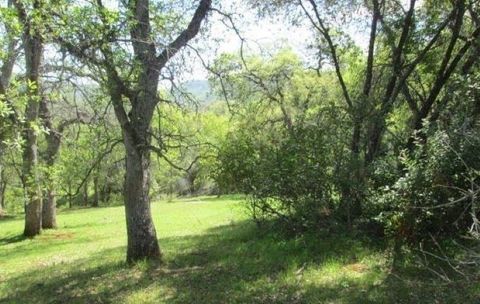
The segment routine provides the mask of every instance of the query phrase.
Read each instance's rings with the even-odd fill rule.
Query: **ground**
[[[0,303],[260,303],[476,303],[479,290],[460,283],[442,283],[429,273],[407,268],[394,273],[390,271],[387,250],[375,243],[356,237],[326,233],[321,235],[286,238],[270,231],[259,230],[247,217],[241,197],[200,197],[167,202],[163,201],[154,203],[152,209],[164,260],[163,264],[142,263],[132,266],[125,265],[125,224],[123,207],[70,210],[62,210],[58,216],[59,229],[47,231],[35,239],[24,239],[21,235],[23,224],[21,217],[0,220]]]

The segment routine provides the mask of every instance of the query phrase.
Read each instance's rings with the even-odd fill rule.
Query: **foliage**
[[[471,0],[433,1],[285,0],[267,1],[249,0],[246,5],[257,10],[260,19],[268,15],[287,20],[288,31],[307,30],[311,38],[296,49],[252,47],[236,18],[207,0],[197,1],[142,1],[112,3],[108,1],[54,1],[20,0],[2,2],[0,9],[0,169],[1,215],[22,213],[30,200],[40,197],[40,191],[29,193],[28,188],[41,188],[46,195],[55,194],[60,211],[67,207],[116,205],[125,194],[132,206],[127,213],[142,205],[145,212],[131,213],[149,215],[149,197],[196,196],[206,194],[245,194],[249,215],[262,227],[291,232],[304,242],[311,242],[324,231],[384,237],[393,248],[395,262],[398,254],[440,249],[440,264],[456,258],[454,272],[461,272],[463,265],[479,265],[478,248],[479,237],[480,119],[480,6]],[[260,281],[284,298],[262,298],[253,292],[243,299],[240,291],[256,289],[252,282],[233,290],[235,300],[266,302],[330,300],[324,293],[293,287],[294,276],[283,268],[270,276],[282,274],[293,292],[279,293],[280,285],[256,274],[247,260],[247,271],[242,276]],[[231,28],[240,39],[240,52],[219,54],[212,51],[203,59],[193,40],[207,15]],[[28,51],[21,52],[30,33],[46,48],[39,74],[28,68]],[[188,59],[193,53],[208,70],[209,80],[191,80],[195,64]],[[331,288],[332,292],[340,287],[356,300],[362,296],[348,291],[354,280],[342,278],[342,282]],[[294,261],[296,253],[310,255],[298,249],[293,241],[276,234],[292,252],[287,252]],[[170,290],[170,277],[162,287],[177,295],[176,301],[190,300],[198,294],[177,294]],[[271,240],[255,239],[262,253],[267,245],[282,250]],[[31,171],[23,149],[31,138]],[[175,239],[200,232],[191,230],[170,236]],[[112,235],[122,229],[115,221],[108,232]],[[316,269],[310,279],[326,280]],[[186,17],[202,6],[190,24]],[[214,251],[221,269],[225,257]],[[67,218],[79,226],[80,222],[72,212]],[[103,211],[91,211],[102,222]],[[233,268],[246,266],[227,259]],[[370,273],[376,278],[385,274],[377,270]],[[223,212],[226,207],[220,204],[214,206]],[[357,286],[376,289],[369,283]],[[102,285],[109,296],[113,289]],[[198,239],[211,241],[209,234]],[[208,218],[217,214],[208,209]],[[150,243],[157,244],[152,232]],[[468,272],[477,278],[478,270]],[[184,202],[181,207],[195,209]],[[189,245],[198,245],[188,237]],[[204,93],[212,86],[213,94]],[[228,242],[226,233],[221,240]],[[86,261],[100,263],[94,258]]]
[[[218,147],[224,140],[229,126],[225,115],[219,115],[207,107],[197,110],[187,107],[183,109],[169,105],[161,105],[162,109],[157,111],[153,124],[155,134],[163,134],[163,138],[158,144],[164,150],[163,154],[157,155],[153,171],[157,186],[155,190],[160,194],[179,195],[211,194],[216,191],[216,187],[213,183],[212,176]]]
[[[298,58],[290,50],[282,50],[267,62],[255,57],[248,58],[243,69],[226,70],[230,67],[236,67],[235,63],[224,58],[218,64],[233,88],[229,91],[237,94],[231,96],[231,108],[235,108],[234,117],[235,125],[219,152],[216,179],[223,191],[241,191],[250,195],[250,210],[255,219],[262,221],[272,218],[280,219],[293,230],[301,230],[325,224],[324,219],[333,212],[336,204],[335,193],[334,165],[340,155],[335,155],[335,145],[329,146],[332,134],[327,131],[330,111],[335,108],[334,101],[330,99],[334,92],[328,88],[328,75],[325,76],[326,84],[314,73],[304,70]],[[311,89],[314,84],[316,89]]]

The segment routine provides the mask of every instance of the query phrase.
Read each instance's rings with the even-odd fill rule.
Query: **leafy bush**
[[[457,132],[437,131],[429,137],[428,142],[424,145],[419,145],[414,155],[402,157],[403,173],[392,186],[387,186],[378,190],[370,199],[370,215],[374,216],[384,224],[390,235],[403,239],[410,243],[416,243],[432,237],[440,237],[453,236],[466,233],[472,225],[472,216],[478,216],[477,202],[474,194],[480,181],[480,155],[476,152],[480,150],[480,138],[477,130],[458,136]]]
[[[265,138],[261,141],[250,137],[242,136],[232,137],[231,142],[224,147],[219,156],[220,165],[217,177],[219,184],[223,184],[229,187],[236,186],[235,190],[239,190],[250,195],[249,208],[254,218],[258,221],[264,221],[270,219],[278,219],[285,222],[292,229],[297,230],[322,224],[321,219],[330,214],[332,206],[330,178],[331,172],[323,135],[316,127],[296,127],[290,132],[284,131],[279,141]]]

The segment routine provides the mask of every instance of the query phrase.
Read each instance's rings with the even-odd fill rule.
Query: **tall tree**
[[[13,2],[9,0],[6,5],[6,7],[2,7],[2,31],[4,31],[0,52],[0,103],[2,106],[2,110],[0,114],[3,118],[8,118],[0,122],[0,214],[5,210],[5,196],[7,185],[7,180],[5,174],[6,169],[3,163],[3,158],[5,146],[4,141],[7,134],[18,121],[11,102],[7,97],[14,66],[18,55],[18,33],[13,30],[14,26],[12,26],[15,19],[9,14],[12,10]]]
[[[317,37],[320,63],[328,58],[330,68],[334,71],[351,124],[350,164],[347,170],[350,181],[341,192],[347,210],[356,209],[360,212],[367,180],[373,175],[372,164],[384,151],[382,143],[387,129],[387,121],[392,112],[404,103],[412,110],[411,135],[406,146],[411,150],[414,146],[415,135],[423,126],[423,121],[430,116],[442,93],[449,84],[452,76],[477,43],[480,33],[480,28],[468,19],[466,14],[468,10],[475,11],[477,4],[473,1],[466,0],[423,2],[417,0],[401,1],[372,0],[366,1],[346,1],[290,0],[271,2],[251,0],[255,5],[262,7],[287,7],[290,15],[296,10],[304,15]],[[368,44],[361,68],[356,69],[355,82],[348,79],[349,61],[348,57],[352,50],[352,44],[344,43],[350,39],[345,30],[345,20],[332,13],[340,11],[339,16],[351,14],[351,6],[361,6],[364,11],[370,13]],[[420,89],[426,96],[418,97],[410,93],[410,89],[419,87],[418,80],[421,74],[425,75]],[[474,13],[470,19],[475,20]]]
[[[127,261],[131,262],[144,259],[159,259],[161,254],[151,213],[149,194],[150,176],[149,171],[151,150],[162,151],[153,147],[150,126],[155,108],[160,101],[158,91],[160,74],[175,54],[197,35],[211,5],[211,0],[201,0],[195,8],[193,16],[187,26],[169,43],[162,43],[162,50],[158,50],[158,41],[166,41],[158,38],[153,30],[152,21],[155,17],[151,13],[155,6],[148,0],[132,0],[125,4],[127,29],[123,32],[118,30],[122,22],[115,23],[115,16],[101,1],[97,0],[93,8],[100,21],[101,37],[99,41],[89,40],[80,34],[73,42],[68,33],[59,39],[60,44],[76,57],[102,72],[105,85],[109,93],[117,119],[121,127],[126,154],[126,172],[124,186],[124,198],[126,217],[128,242],[127,251]],[[125,41],[129,44],[128,48],[123,48],[119,45]],[[125,61],[120,65],[118,58],[119,53]],[[166,32],[167,39],[174,34]],[[81,28],[77,33],[83,33]],[[133,49],[133,55],[128,54]],[[128,73],[124,72],[129,67]]]
[[[32,3],[31,12],[28,14],[26,5],[20,0],[13,0],[14,4],[17,10],[19,20],[23,26],[23,47],[25,55],[25,66],[28,91],[28,100],[25,112],[25,124],[23,134],[24,143],[23,148],[23,158],[22,177],[26,193],[25,216],[25,223],[24,236],[35,236],[41,232],[42,222],[42,195],[38,178],[37,166],[38,164],[38,149],[37,145],[38,129],[37,123],[38,123],[41,89],[40,74],[40,70],[43,53],[43,40],[42,33],[39,27],[39,14],[43,5],[41,1],[34,0]]]

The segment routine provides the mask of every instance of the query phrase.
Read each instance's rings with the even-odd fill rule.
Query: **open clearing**
[[[35,239],[24,239],[21,235],[24,220],[20,217],[0,220],[0,303],[456,303],[474,303],[476,291],[458,284],[441,284],[429,274],[406,268],[395,274],[390,274],[386,265],[387,253],[379,246],[358,238],[336,235],[325,235],[317,239],[308,236],[286,239],[271,232],[261,232],[248,218],[240,198],[233,197],[202,197],[171,202],[157,202],[151,206],[165,262],[161,265],[142,263],[128,267],[124,262],[126,240],[124,210],[122,206],[105,208],[66,210],[60,212],[58,217],[59,229],[45,232]]]

